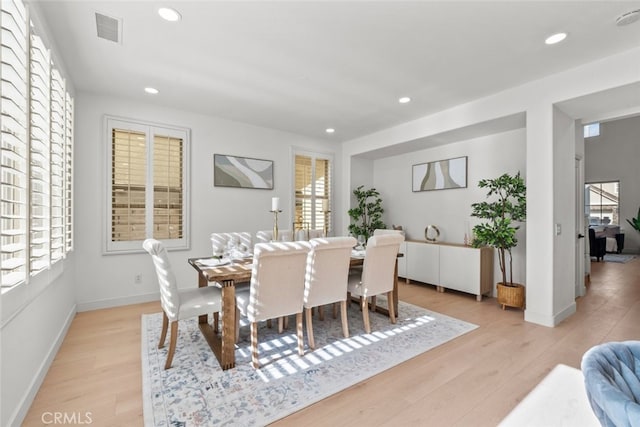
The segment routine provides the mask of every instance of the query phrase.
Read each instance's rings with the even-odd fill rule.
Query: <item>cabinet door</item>
[[[407,252],[406,268],[407,272],[407,276],[409,279],[435,285],[440,284],[439,262],[440,254],[438,245],[424,243],[406,242]]]
[[[450,246],[443,245],[440,249],[440,285],[446,288],[462,291],[477,295],[480,295],[480,250],[473,248]]]
[[[406,278],[407,276],[406,259],[407,261],[407,242],[403,242],[400,246],[399,253],[404,255],[403,256],[398,258],[397,260],[398,272],[398,276],[401,277]]]

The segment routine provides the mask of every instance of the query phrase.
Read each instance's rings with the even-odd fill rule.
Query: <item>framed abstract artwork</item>
[[[413,165],[412,174],[412,191],[414,192],[458,188],[467,188],[467,156],[461,157],[424,163]]]
[[[218,154],[214,154],[214,186],[225,187],[231,187],[257,189],[273,189],[274,180],[273,175],[273,161],[267,160]]]

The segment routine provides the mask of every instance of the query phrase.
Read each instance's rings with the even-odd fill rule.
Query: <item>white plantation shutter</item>
[[[295,175],[294,190],[295,206],[294,221],[296,228],[304,228],[331,231],[331,175],[332,161],[330,157],[316,154],[295,154]]]
[[[51,234],[50,223],[50,185],[51,181],[50,172],[51,167],[50,118],[50,54],[39,36],[31,34],[30,83],[30,134],[31,138],[30,155],[30,178],[31,208],[30,242],[31,274],[34,274],[48,267],[50,263],[50,238]]]
[[[0,282],[1,287],[9,287],[26,281],[28,269],[27,265],[28,213],[28,129],[27,125],[28,115],[28,44],[26,11],[20,1],[2,0],[0,22],[1,31],[0,36],[1,47],[0,54],[1,64],[0,68],[1,88],[0,108],[1,112],[1,166],[0,199],[1,206],[0,219],[0,249],[1,253],[0,264],[1,271]]]
[[[65,254],[73,249],[73,182],[72,178],[73,174],[73,127],[74,111],[73,100],[67,92],[65,95],[65,130],[64,153],[64,163],[65,167],[64,176],[64,200],[65,206],[64,217],[65,225],[64,229],[65,239]]]
[[[189,243],[187,229],[187,201],[186,184],[188,164],[188,130],[179,128],[171,128],[111,118],[107,118],[109,173],[109,214],[108,225],[110,238],[106,243],[106,252],[140,251],[142,240],[152,237],[163,241],[168,248],[187,248]]]
[[[183,139],[160,135],[154,135],[153,164],[153,180],[154,202],[153,225],[153,237],[158,240],[171,239],[180,239],[183,234],[182,226],[183,202],[183,173],[182,169],[183,159]]]
[[[122,129],[112,129],[112,215],[111,240],[115,242],[120,241],[144,240],[146,235],[145,213],[146,193],[146,140],[147,136],[145,132]]]
[[[63,258],[65,250],[65,204],[64,200],[65,192],[65,83],[57,69],[52,68],[51,75],[51,98],[50,123],[51,127],[50,136],[51,150],[50,154],[51,176],[51,197],[50,201],[51,207],[51,262],[53,263]]]

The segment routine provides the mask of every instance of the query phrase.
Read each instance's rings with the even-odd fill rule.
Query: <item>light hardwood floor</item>
[[[474,296],[449,292],[438,294],[433,286],[400,284],[400,298],[405,301],[480,325],[478,329],[279,421],[275,426],[356,426],[365,425],[388,426],[495,426],[558,362],[579,368],[582,354],[592,346],[605,341],[640,339],[640,258],[626,264],[594,262],[587,296],[579,299],[577,312],[554,329],[523,322],[523,311],[513,309],[501,310],[493,298],[477,303]],[[78,313],[25,419],[25,426],[44,425],[42,415],[48,412],[91,413],[92,426],[143,426],[141,390],[140,343],[140,314],[160,311],[158,302],[116,308]]]

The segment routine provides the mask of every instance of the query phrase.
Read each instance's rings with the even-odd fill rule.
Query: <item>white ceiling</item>
[[[68,1],[42,0],[37,2],[76,89],[145,101],[320,138],[343,141],[362,136],[594,60],[640,46],[640,22],[617,28],[614,20],[623,13],[640,8],[639,1],[499,1],[435,1],[373,1],[163,1]],[[96,37],[95,11],[123,20],[121,45]],[[170,6],[182,13],[182,21],[174,23],[163,21],[156,13],[159,6]],[[559,31],[570,33],[565,42],[546,47],[544,37]],[[161,91],[155,97],[142,92],[149,85]],[[414,102],[402,105],[396,101],[401,96],[410,96]],[[327,126],[337,129],[334,135],[324,134]]]

